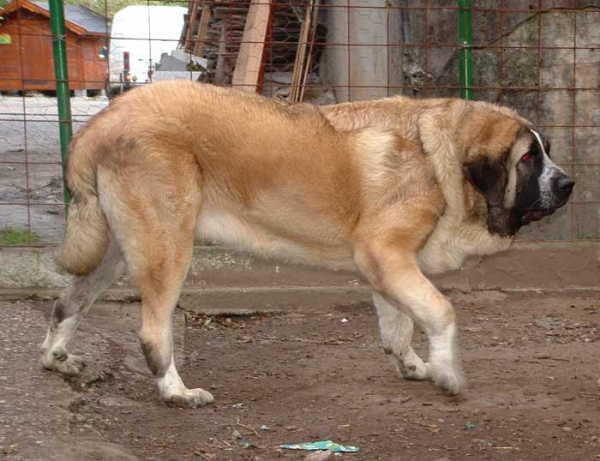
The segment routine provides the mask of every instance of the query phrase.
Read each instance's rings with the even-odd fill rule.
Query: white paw
[[[214,398],[212,394],[200,388],[194,389],[185,389],[181,394],[173,394],[169,396],[164,396],[163,400],[168,404],[180,407],[193,408],[201,407],[214,402]]]
[[[416,355],[413,359],[409,360],[405,360],[404,363],[400,364],[399,368],[402,375],[405,379],[414,380],[427,380],[430,376],[428,370],[424,362]]]
[[[390,359],[397,373],[398,377],[411,380],[425,380],[430,377],[426,366],[422,359],[411,349],[403,355],[399,357],[398,355],[391,353]]]
[[[41,361],[45,369],[56,371],[67,377],[78,376],[85,366],[85,363],[83,359],[77,356],[64,353],[58,353],[56,354],[52,354]]]
[[[460,374],[449,365],[443,366],[436,366],[430,363],[426,363],[428,374],[436,385],[446,390],[450,395],[458,395],[464,386],[464,380]]]

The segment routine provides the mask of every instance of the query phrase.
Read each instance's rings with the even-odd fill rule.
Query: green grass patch
[[[40,237],[36,234],[32,232],[30,233],[25,230],[13,228],[4,228],[0,230],[0,245],[23,245],[35,243],[39,241]]]

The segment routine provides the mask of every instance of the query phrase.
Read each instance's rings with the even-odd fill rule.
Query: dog
[[[139,289],[142,302],[141,346],[163,401],[180,406],[195,407],[213,402],[213,395],[202,389],[188,389],[180,378],[173,359],[172,316],[190,264],[195,239],[208,239],[259,254],[303,263],[356,270],[371,287],[385,353],[389,355],[400,376],[417,380],[430,379],[453,395],[461,391],[462,381],[456,341],[457,329],[453,307],[425,276],[459,268],[468,255],[486,255],[507,249],[520,227],[551,214],[568,201],[575,182],[550,159],[550,144],[534,126],[511,109],[491,104],[454,99],[413,99],[397,96],[381,100],[322,106],[292,104],[234,90],[199,83],[172,81],[143,86],[119,97],[78,132],[70,144],[66,176],[72,196],[65,237],[57,256],[59,266],[77,277],[56,301],[42,352],[42,366],[66,375],[77,375],[85,364],[79,357],[67,353],[67,346],[82,318],[101,291],[127,271]],[[426,332],[430,347],[427,364],[411,348],[414,321]]]

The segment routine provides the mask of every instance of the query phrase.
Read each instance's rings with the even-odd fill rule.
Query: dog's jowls
[[[454,394],[462,387],[457,353],[455,313],[450,303],[424,275],[459,268],[467,256],[490,254],[507,248],[519,227],[553,212],[567,201],[574,183],[549,157],[550,145],[534,127],[511,110],[488,104],[451,99],[415,100],[401,97],[320,107],[303,104],[292,105],[228,89],[187,82],[175,81],[148,85],[119,97],[78,133],[71,143],[67,171],[68,184],[73,196],[65,238],[57,260],[64,269],[76,275],[74,283],[57,300],[42,354],[42,365],[67,375],[77,374],[83,366],[82,360],[66,351],[79,322],[100,292],[127,270],[139,288],[142,300],[142,325],[139,336],[150,369],[156,377],[161,398],[177,405],[197,406],[212,402],[212,395],[201,389],[186,389],[173,362],[171,317],[191,261],[194,238],[209,239],[248,251],[299,262],[357,270],[372,288],[384,349],[403,378],[430,379]],[[414,321],[426,331],[431,346],[427,364],[410,347]]]

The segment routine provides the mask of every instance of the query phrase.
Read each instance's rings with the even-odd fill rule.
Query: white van
[[[184,16],[187,12],[187,7],[135,5],[126,7],[115,14],[112,22],[108,64],[109,64],[106,92],[109,97],[123,92],[132,86],[151,82],[154,71],[163,53],[170,53],[177,48],[184,24]]]

